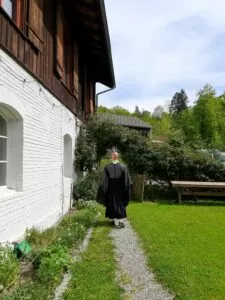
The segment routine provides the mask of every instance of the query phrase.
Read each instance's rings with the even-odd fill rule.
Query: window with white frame
[[[4,186],[6,185],[7,171],[7,138],[8,140],[7,133],[7,124],[6,120],[2,117],[0,115],[0,186]]]
[[[0,102],[0,188],[6,188],[10,190],[18,191],[22,191],[23,187],[23,118],[16,109],[11,106],[4,104]]]
[[[70,135],[66,134],[64,137],[64,176],[70,178],[72,177],[73,159],[72,156],[72,139]]]

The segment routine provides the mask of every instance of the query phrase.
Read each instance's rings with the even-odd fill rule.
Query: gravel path
[[[140,247],[136,236],[131,226],[127,220],[126,224],[126,228],[122,229],[115,229],[113,228],[110,234],[113,239],[114,243],[116,247],[116,256],[118,264],[118,268],[117,277],[119,284],[125,289],[127,298],[125,299],[140,300],[172,300],[173,296],[168,293],[162,286],[155,281],[154,276],[147,266],[145,257],[143,251]]]

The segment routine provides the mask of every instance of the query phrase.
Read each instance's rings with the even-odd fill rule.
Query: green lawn
[[[129,217],[133,227],[139,235],[147,256],[149,264],[153,267],[159,281],[163,282],[169,289],[177,295],[176,299],[189,300],[201,299],[204,300],[214,300],[225,299],[225,207],[207,206],[188,206],[162,205],[156,204],[145,203],[141,204],[131,204],[128,209]]]
[[[123,289],[119,287],[119,286],[115,279],[116,263],[113,250],[113,245],[108,233],[111,231],[111,227],[106,220],[102,217],[97,224],[90,242],[87,252],[83,253],[82,261],[75,263],[72,269],[72,279],[66,292],[63,299],[68,300],[78,299],[81,300],[120,300],[123,293]]]

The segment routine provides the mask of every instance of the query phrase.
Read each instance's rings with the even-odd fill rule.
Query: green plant
[[[95,200],[96,198],[97,189],[100,181],[101,175],[102,174],[101,170],[97,170],[99,171],[93,171],[87,175],[87,176],[80,179],[76,182],[74,188],[76,192],[78,199],[89,200]]]
[[[28,229],[26,231],[26,240],[33,246],[38,246],[38,247],[47,245],[57,237],[57,229],[56,227],[52,227],[47,229],[46,230],[41,232],[34,228]]]
[[[19,275],[19,263],[15,255],[10,247],[6,246],[7,247],[0,246],[0,294],[3,289],[4,289],[8,287],[14,282],[15,282]]]
[[[91,208],[96,208],[97,203],[95,202],[97,201],[91,201],[93,200],[88,201],[82,200],[84,199],[79,199],[79,200],[75,202],[75,204],[76,208],[80,210],[83,209],[88,208],[93,209]]]
[[[63,245],[55,244],[45,249],[38,258],[39,261],[37,270],[36,275],[37,280],[41,283],[48,283],[49,281],[53,281],[58,279],[58,276],[62,275],[62,273],[68,269],[71,261],[70,256],[68,252],[68,248],[61,246]]]
[[[64,227],[60,234],[60,236],[58,240],[58,243],[63,246],[68,247],[69,249],[76,245],[82,240],[85,235],[86,231],[86,229],[83,225],[78,223],[79,222],[72,222],[69,227]]]

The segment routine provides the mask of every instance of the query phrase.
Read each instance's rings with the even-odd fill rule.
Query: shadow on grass
[[[98,227],[112,227],[112,224],[108,221],[110,220],[105,219],[107,220],[101,220],[97,221],[95,226]]]
[[[143,202],[148,203],[164,205],[168,205],[191,206],[220,206],[224,207],[225,205],[225,198],[224,200],[218,199],[195,199],[191,198],[193,199],[182,199],[182,204],[178,204],[177,200],[171,199],[156,199],[146,200]]]

